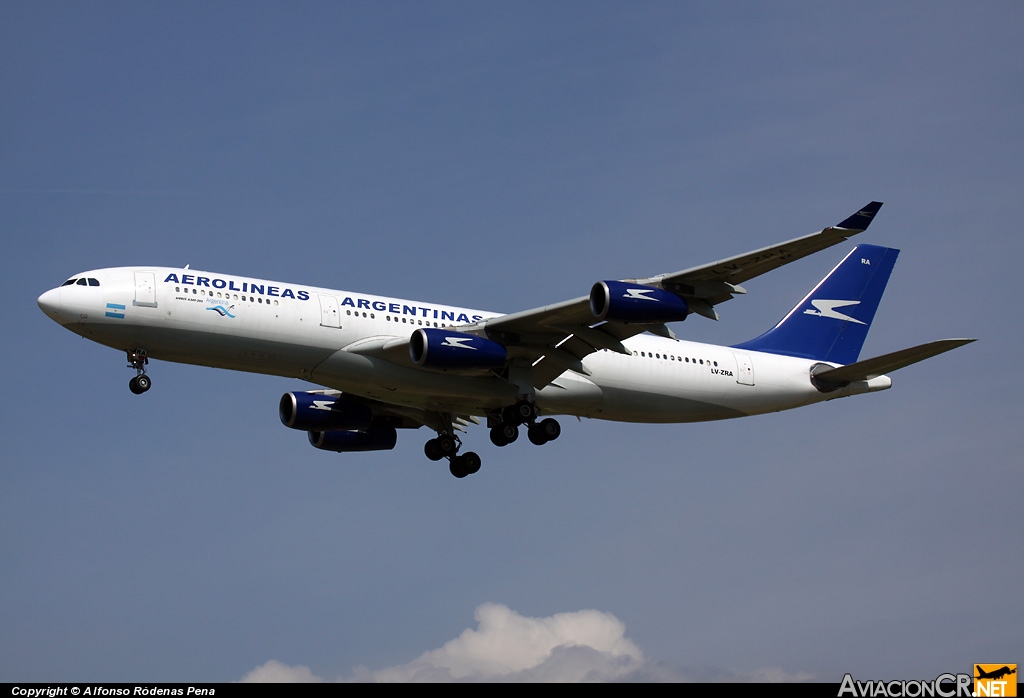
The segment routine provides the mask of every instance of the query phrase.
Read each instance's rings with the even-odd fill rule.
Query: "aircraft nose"
[[[43,312],[57,322],[61,322],[61,316],[60,289],[56,288],[48,291],[39,296],[37,303]]]

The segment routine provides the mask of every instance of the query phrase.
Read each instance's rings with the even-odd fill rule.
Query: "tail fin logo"
[[[819,300],[815,299],[810,302],[818,310],[810,309],[805,309],[804,314],[837,319],[863,325],[866,323],[839,312],[835,309],[847,306],[859,305],[861,301],[837,300]]]

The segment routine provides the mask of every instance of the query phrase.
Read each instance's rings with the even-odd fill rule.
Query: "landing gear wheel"
[[[536,445],[542,445],[550,441],[557,439],[560,434],[560,426],[556,420],[549,418],[538,423],[532,424],[528,430],[528,437],[531,442]]]
[[[508,424],[503,424],[490,429],[490,438],[493,444],[500,447],[505,446],[517,440],[519,434],[519,430],[517,426]]]
[[[440,436],[435,440],[442,456],[454,456],[458,449],[459,445],[454,437],[446,434]]]
[[[475,474],[480,470],[481,464],[481,458],[474,452],[468,452],[460,456],[467,474]]]
[[[129,362],[129,368],[136,369],[137,375],[129,381],[129,387],[132,393],[137,394],[141,394],[149,390],[151,386],[151,381],[145,374],[145,367],[148,363],[148,356],[146,350],[139,348],[127,352],[127,358]]]
[[[465,467],[462,457],[453,456],[450,460],[450,471],[453,476],[460,479],[465,477],[470,473]]]
[[[537,425],[542,434],[545,436],[546,441],[552,441],[556,439],[560,436],[561,430],[559,423],[556,420],[549,418],[543,420]]]
[[[531,421],[536,417],[537,411],[534,404],[526,400],[521,400],[514,405],[516,413],[519,418],[521,423],[525,423]]]
[[[512,405],[505,408],[501,411],[501,421],[506,424],[516,425],[525,424],[534,420],[537,414],[537,409],[535,405],[527,400],[521,400]]]
[[[445,456],[441,451],[436,439],[429,439],[424,446],[424,450],[426,457],[432,461],[439,461]]]
[[[460,456],[452,456],[450,459],[450,473],[457,478],[463,478],[471,474],[478,472],[481,466],[481,458],[474,452],[468,452]]]

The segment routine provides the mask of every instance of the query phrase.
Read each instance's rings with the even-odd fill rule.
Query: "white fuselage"
[[[481,415],[513,403],[519,389],[493,373],[431,370],[413,364],[408,356],[384,358],[360,351],[361,347],[409,337],[419,327],[459,327],[501,314],[489,312],[191,270],[151,267],[125,267],[84,272],[76,278],[95,280],[95,285],[66,285],[44,293],[38,303],[50,317],[74,332],[101,344],[126,351],[141,347],[154,359],[298,378],[355,395],[409,407]],[[824,394],[810,381],[810,369],[819,362],[642,334],[623,342],[630,356],[603,349],[582,359],[589,376],[567,371],[535,394],[541,412],[631,422],[684,422],[714,420],[784,410],[834,398],[889,388],[891,381],[883,376]]]

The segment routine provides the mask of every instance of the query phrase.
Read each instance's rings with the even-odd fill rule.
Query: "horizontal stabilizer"
[[[855,381],[869,380],[976,341],[976,339],[946,339],[936,341],[847,365],[814,373],[813,377],[816,384],[830,388],[840,387]]]

